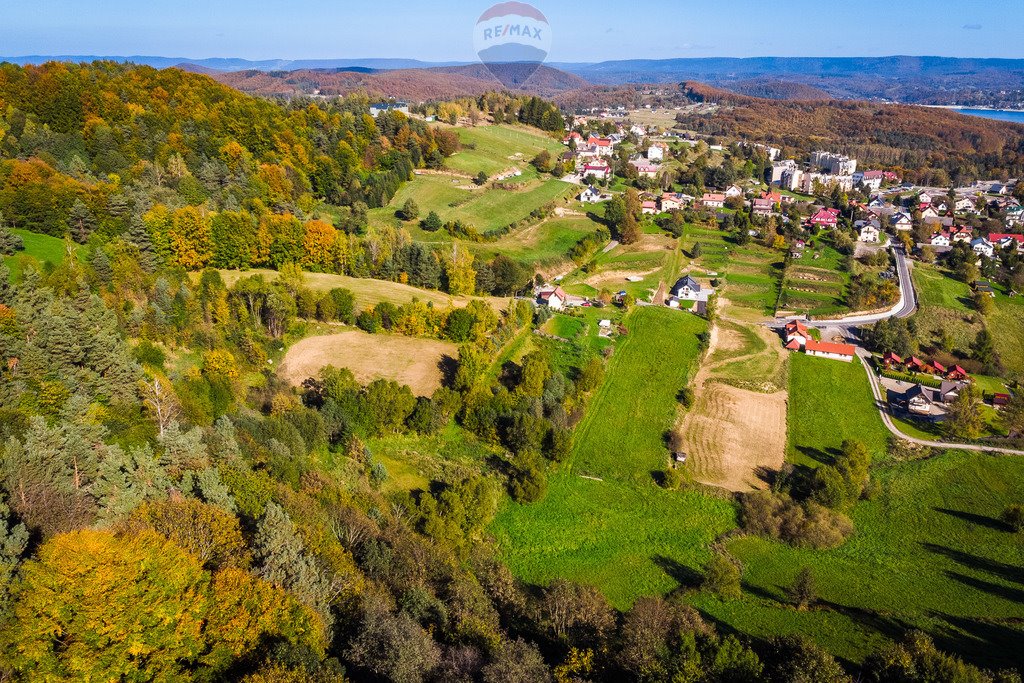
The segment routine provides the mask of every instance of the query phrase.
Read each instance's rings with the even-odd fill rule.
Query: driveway
[[[990,446],[975,444],[964,444],[925,440],[909,436],[900,431],[893,422],[887,408],[887,404],[877,377],[873,371],[870,364],[871,353],[865,349],[858,347],[857,352],[868,375],[870,385],[878,409],[883,422],[889,431],[897,437],[921,446],[983,452],[991,452],[1014,455],[1024,455],[1024,450],[1020,450]]]

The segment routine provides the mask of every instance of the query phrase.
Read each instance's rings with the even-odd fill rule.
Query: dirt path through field
[[[688,458],[686,467],[697,481],[732,491],[741,491],[766,487],[765,472],[778,470],[785,461],[788,391],[761,393],[723,383],[718,372],[764,354],[780,354],[777,340],[769,338],[771,333],[759,327],[754,329],[769,344],[763,350],[741,355],[733,355],[744,348],[738,334],[716,324],[712,327],[708,359],[718,351],[729,357],[702,366],[694,381],[695,400],[692,408],[684,414],[677,428],[680,434],[682,447]],[[729,302],[720,296],[718,309],[727,313]],[[745,379],[755,382],[760,378],[750,377]],[[738,325],[743,323],[723,318]]]

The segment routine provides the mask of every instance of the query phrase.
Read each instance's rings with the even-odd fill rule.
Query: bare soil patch
[[[708,357],[726,358],[715,363],[705,362],[694,381],[695,401],[691,409],[684,414],[677,428],[687,460],[686,466],[696,481],[734,491],[744,491],[767,486],[764,476],[767,471],[776,471],[784,465],[786,449],[788,392],[784,390],[765,392],[734,386],[738,379],[751,384],[770,381],[778,370],[778,363],[786,361],[775,336],[765,329],[755,326],[754,331],[767,343],[766,347],[753,353],[736,356],[748,343],[738,331],[727,326],[715,324],[712,328]],[[735,377],[737,367],[758,369],[740,378]],[[719,309],[727,312],[731,309],[730,302],[721,297]],[[735,325],[736,319],[727,319]]]
[[[702,388],[694,408],[685,415],[681,427],[684,447],[693,476],[697,481],[734,491],[743,491],[768,486],[761,476],[764,470],[779,470],[785,461],[786,433],[787,391],[766,394],[738,388],[713,381]]]
[[[394,335],[371,334],[358,330],[349,330],[341,333],[306,338],[293,345],[286,354],[279,372],[290,384],[299,385],[307,378],[316,376],[322,368],[331,365],[350,369],[360,383],[366,384],[377,378],[389,379],[409,386],[417,396],[430,396],[442,385],[444,365],[457,357],[457,345],[447,342]]]

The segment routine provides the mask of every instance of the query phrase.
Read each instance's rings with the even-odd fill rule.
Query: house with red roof
[[[583,166],[583,177],[592,176],[597,179],[608,179],[611,175],[611,168],[609,164],[603,160],[599,160],[597,161],[589,162]]]
[[[904,363],[903,359],[898,355],[892,352],[885,352],[882,357],[882,363],[887,369],[896,366],[902,366]]]
[[[856,347],[850,344],[822,341],[817,341],[812,338],[807,340],[805,347],[805,354],[813,356],[849,362],[851,363],[856,354]]]
[[[571,131],[568,135],[564,137],[562,141],[564,145],[568,145],[574,140],[577,144],[577,145],[581,143],[583,139],[582,135],[576,131]]]
[[[811,337],[807,326],[798,320],[791,320],[786,325],[784,331],[784,336],[786,344],[786,348],[792,350],[798,350],[804,346]],[[795,343],[795,347],[790,346]]]
[[[965,381],[969,380],[969,374],[960,365],[956,365],[947,373],[947,379],[955,381]]]
[[[1013,246],[1019,251],[1024,251],[1024,235],[1020,234],[998,233],[991,233],[988,237],[989,241],[995,245],[1000,250]]]
[[[537,297],[539,303],[547,306],[553,310],[562,310],[569,298],[565,291],[559,286],[543,289],[538,292]]]
[[[839,209],[829,208],[822,208],[808,220],[808,225],[810,225],[825,229],[831,229],[837,226],[840,213]]]
[[[913,372],[922,372],[920,373],[928,372],[929,366],[924,361],[912,355],[906,362],[907,370]]]
[[[658,206],[656,202],[652,200],[642,202],[641,211],[642,214],[653,215],[658,213]]]
[[[591,135],[587,140],[587,145],[592,148],[598,157],[610,157],[613,153],[613,143],[611,139],[607,138],[601,138]]]

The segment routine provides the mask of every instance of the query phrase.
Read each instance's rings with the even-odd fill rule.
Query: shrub
[[[1017,533],[1024,531],[1024,506],[1017,504],[1011,504],[1005,508],[1001,516],[1002,521],[1009,526]]]
[[[742,598],[741,583],[742,568],[738,561],[725,551],[719,551],[714,553],[712,557],[704,567],[704,576],[702,588],[717,595],[723,600],[730,600]]]

